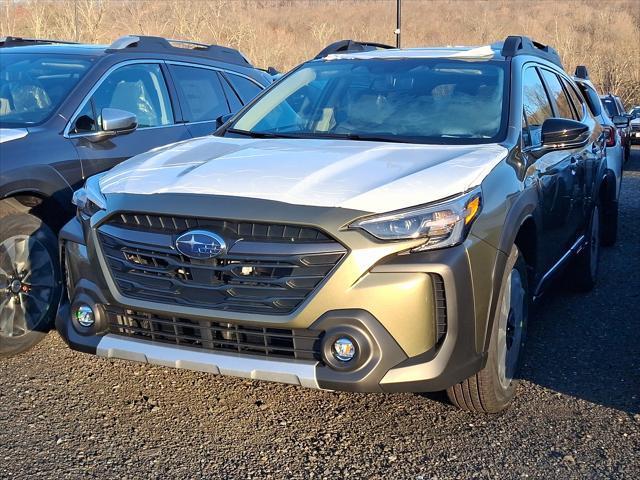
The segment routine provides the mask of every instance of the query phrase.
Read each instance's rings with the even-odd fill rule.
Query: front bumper
[[[165,305],[126,298],[114,286],[108,269],[101,261],[100,246],[95,237],[96,225],[90,228],[74,218],[61,232],[60,239],[67,272],[69,297],[61,307],[56,322],[59,333],[72,348],[97,355],[240,377],[274,381],[330,390],[377,392],[441,390],[461,381],[480,370],[486,362],[486,337],[492,315],[492,288],[495,277],[500,279],[506,256],[488,244],[470,235],[464,245],[436,251],[406,255],[397,243],[391,247],[374,245],[359,232],[349,232],[350,253],[319,289],[290,315],[267,316],[184,308],[173,310]],[[318,332],[318,357],[314,359],[280,358],[183,346],[114,334],[104,313],[111,308],[184,318],[200,322],[226,322],[255,327],[305,329]],[[346,335],[359,341],[361,354],[355,368],[341,368],[328,361],[328,342],[337,335]],[[70,309],[80,301],[95,306],[98,318],[97,327],[89,329],[80,326],[71,316]],[[437,339],[437,314],[433,278],[441,278],[445,294],[446,335]],[[355,264],[362,270],[354,274]]]

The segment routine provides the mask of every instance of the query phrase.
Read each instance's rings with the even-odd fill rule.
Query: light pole
[[[401,0],[397,0],[397,18],[395,34],[396,36],[396,46],[397,48],[401,48]]]

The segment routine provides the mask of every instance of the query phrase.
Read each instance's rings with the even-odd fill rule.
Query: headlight
[[[412,250],[421,251],[452,246],[461,243],[466,236],[473,222],[481,212],[482,202],[480,189],[471,192],[441,203],[395,212],[367,217],[350,224],[348,228],[356,228],[364,230],[376,238],[387,241],[398,240],[425,239],[424,243]]]
[[[74,192],[72,202],[77,208],[78,215],[86,220],[99,211],[106,209],[106,202],[100,190],[99,181],[100,176],[95,176],[88,179],[84,187]]]

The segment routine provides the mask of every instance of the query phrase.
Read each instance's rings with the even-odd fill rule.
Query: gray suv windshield
[[[257,136],[277,136],[315,138],[341,138],[419,143],[488,143],[502,138],[506,125],[506,76],[503,62],[473,62],[457,60],[420,58],[416,59],[347,59],[307,63],[283,79],[232,124],[229,133]]]
[[[3,52],[0,57],[0,126],[7,127],[25,127],[41,123],[49,118],[68,94],[90,67],[91,62],[88,58],[71,55],[46,55],[7,53]]]

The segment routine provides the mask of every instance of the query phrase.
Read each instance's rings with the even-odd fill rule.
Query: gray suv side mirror
[[[102,123],[102,127],[105,133],[114,135],[132,133],[137,127],[137,119],[135,114],[127,111],[113,108],[103,108],[101,112]]]
[[[615,115],[611,118],[616,127],[621,128],[623,128],[629,126],[630,118],[626,115]]]

